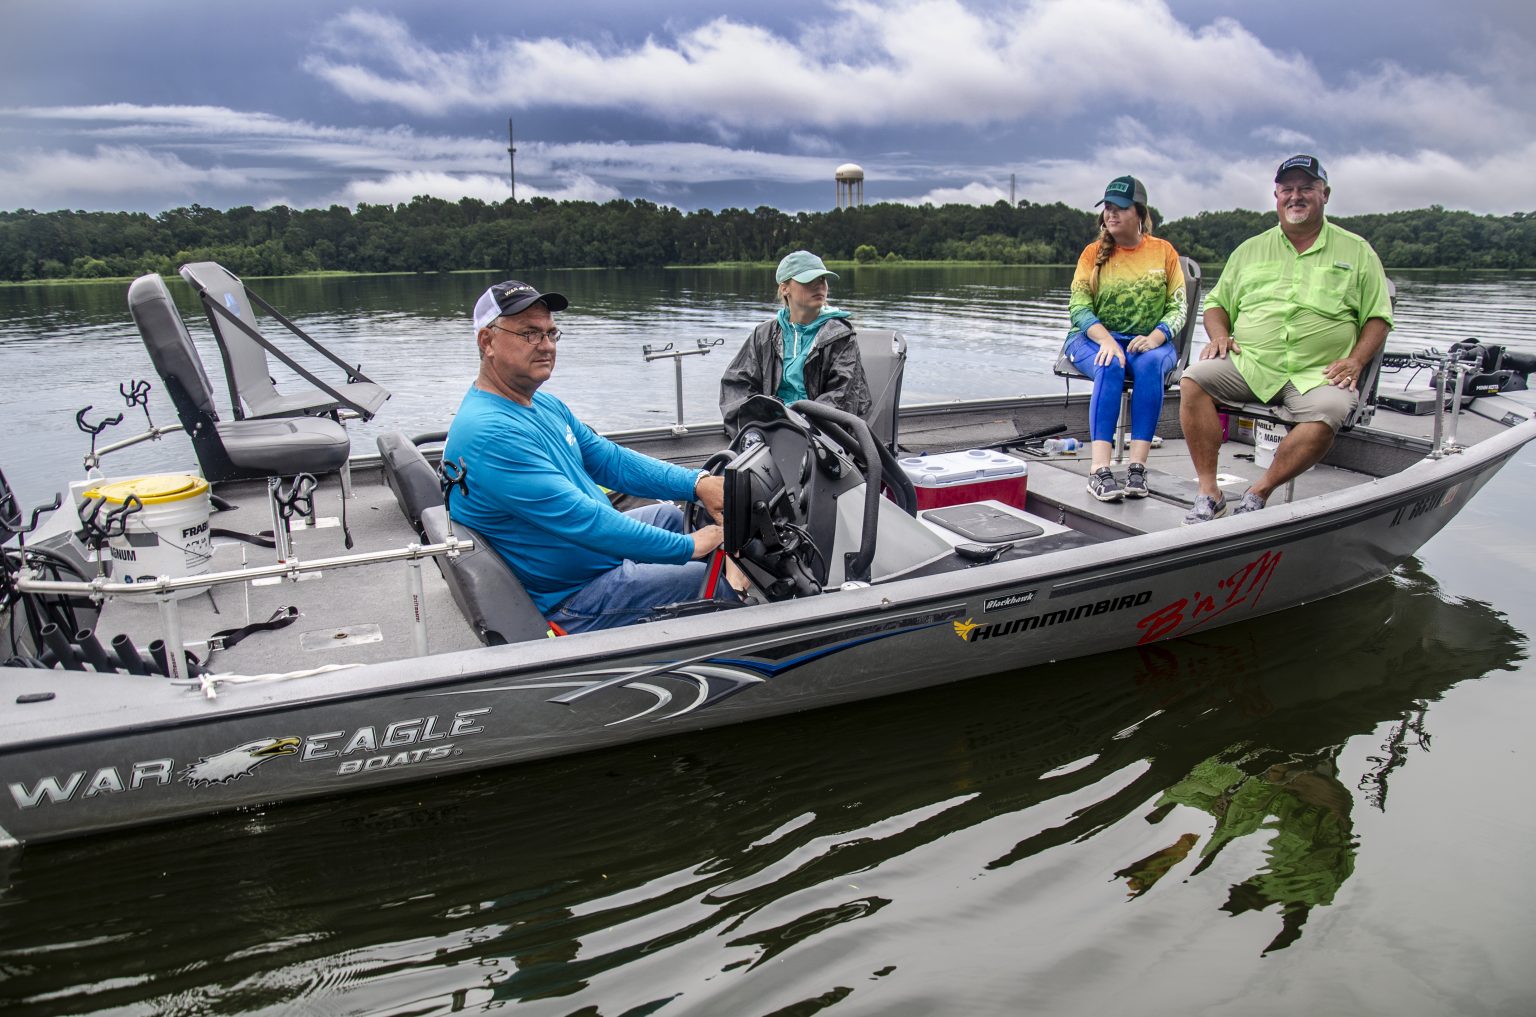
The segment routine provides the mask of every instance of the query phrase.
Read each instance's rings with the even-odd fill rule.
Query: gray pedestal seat
[[[331,419],[316,417],[220,421],[206,372],[183,321],[161,277],[151,273],[135,280],[129,287],[128,304],[149,356],[162,380],[195,451],[205,478],[211,482],[337,472],[347,463],[351,445],[343,426]]]
[[[871,394],[871,407],[865,418],[876,438],[893,452],[897,451],[899,403],[907,351],[906,340],[901,333],[888,330],[870,330],[858,329],[856,335],[862,365]]]
[[[481,534],[460,522],[453,522],[455,535],[475,541],[474,550],[456,556],[435,558],[454,599],[479,638],[488,646],[549,637],[551,630],[514,572]],[[425,540],[434,543],[443,542],[450,527],[448,512],[442,505],[425,507],[421,515]]]

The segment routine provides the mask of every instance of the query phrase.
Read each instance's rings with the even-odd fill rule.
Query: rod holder
[[[111,644],[113,652],[122,667],[130,674],[141,676],[148,676],[150,672],[129,634],[121,633],[111,639]]]
[[[716,347],[723,345],[724,338],[715,339],[698,339],[694,349],[675,349],[671,342],[660,348],[654,348],[648,344],[642,347],[642,356],[647,363],[661,359],[672,359],[674,364],[674,370],[676,405],[676,422],[673,433],[685,432],[683,394],[682,357],[706,355]]]
[[[57,624],[50,622],[42,627],[40,631],[42,638],[52,652],[59,666],[67,670],[84,670],[83,664],[77,651]]]
[[[73,641],[84,660],[100,673],[114,673],[118,670],[90,628],[76,631]]]

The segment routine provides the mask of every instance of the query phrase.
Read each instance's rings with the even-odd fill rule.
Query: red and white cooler
[[[902,458],[899,463],[915,488],[918,510],[992,500],[1024,510],[1027,485],[1027,463],[1011,455],[988,449],[970,449],[962,451]]]

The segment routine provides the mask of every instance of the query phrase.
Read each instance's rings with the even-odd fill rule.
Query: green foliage
[[[948,260],[978,261],[997,262],[1007,264],[1043,264],[1062,259],[1055,259],[1052,246],[1039,240],[1026,240],[1001,234],[988,234],[969,240],[947,240],[940,246],[942,257]]]
[[[405,204],[309,209],[240,207],[223,211],[195,205],[152,216],[144,213],[18,210],[0,213],[0,281],[170,273],[186,261],[214,260],[247,277],[322,270],[434,272],[479,268],[516,273],[551,267],[631,267],[728,262],[772,263],[796,248],[810,249],[825,258],[871,265],[909,260],[962,260],[1007,263],[1073,263],[1095,234],[1095,215],[1063,204],[923,205],[880,204],[822,212],[790,214],[771,208],[682,211],[643,200],[595,202],[445,200],[422,195]],[[1536,268],[1536,213],[1482,217],[1435,206],[1423,210],[1336,218],[1337,223],[1366,237],[1390,267]],[[1274,224],[1273,212],[1235,211],[1205,212],[1160,226],[1158,232],[1183,253],[1209,266],[1224,261],[1236,244]]]

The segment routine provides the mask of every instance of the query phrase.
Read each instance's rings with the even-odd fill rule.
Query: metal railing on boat
[[[154,597],[159,607],[170,680],[183,680],[187,678],[177,594],[275,578],[296,581],[304,574],[402,561],[407,563],[414,645],[417,655],[426,655],[428,649],[425,610],[425,593],[421,570],[424,560],[445,555],[451,557],[474,550],[474,541],[450,535],[440,542],[426,545],[412,543],[399,548],[300,561],[296,559],[272,564],[185,577],[160,576],[154,581],[131,583],[114,582],[103,576],[89,581],[45,580],[28,574],[19,578],[16,585],[21,592],[89,597],[96,604],[112,596]],[[208,699],[217,697],[212,683],[204,679],[201,687]]]

